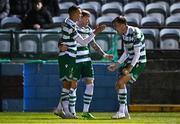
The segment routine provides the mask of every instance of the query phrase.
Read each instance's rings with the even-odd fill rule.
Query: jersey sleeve
[[[141,31],[139,30],[141,29],[135,29],[135,32],[133,33],[134,43],[134,47],[140,47],[142,45],[142,41],[144,38],[144,37]]]

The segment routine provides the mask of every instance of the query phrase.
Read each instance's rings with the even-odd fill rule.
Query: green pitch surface
[[[131,113],[131,119],[129,120],[122,120],[124,119],[118,120],[112,120],[111,117],[114,113],[91,113],[98,119],[94,120],[83,120],[82,118],[76,119],[61,119],[51,113],[43,113],[45,112],[40,113],[22,112],[11,112],[13,113],[5,112],[1,112],[0,115],[0,124],[8,124],[12,123],[21,124],[98,124],[96,123],[101,124],[105,123],[112,124],[124,124],[122,123],[129,124],[180,124],[180,113],[172,113],[168,112],[160,113]],[[80,116],[80,113],[77,114]]]

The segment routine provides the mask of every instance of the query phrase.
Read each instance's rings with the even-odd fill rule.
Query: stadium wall
[[[5,64],[0,64],[1,69],[0,70],[0,95],[1,107],[0,105],[1,111],[23,111],[23,64],[17,64],[7,63],[3,63]]]
[[[130,88],[131,94],[130,100],[132,104],[177,104],[175,105],[180,104],[180,95],[179,97],[180,89],[180,84],[179,86],[180,80],[180,59],[159,59],[155,60],[149,60],[148,62],[145,70],[137,81],[137,82],[133,84]]]
[[[58,103],[61,86],[58,77],[58,67],[57,63],[35,64],[20,64],[4,63],[6,64],[1,64],[0,91],[2,111],[51,111]],[[138,104],[150,104],[152,105],[159,104],[157,105],[166,104],[176,105],[180,103],[180,98],[179,94],[180,90],[179,84],[180,70],[180,63],[179,59],[159,59],[155,60],[149,60],[145,70],[136,83],[130,86],[130,95],[129,100],[131,105]],[[94,63],[95,73],[95,89],[93,101],[91,107],[91,111],[114,111],[117,109],[118,105],[116,97],[116,93],[114,89],[114,84],[117,76],[117,72],[111,73],[106,68],[108,64],[106,63]],[[77,92],[78,96],[77,103],[77,111],[82,111],[82,98],[85,86],[83,82],[79,82],[78,90]],[[22,80],[24,75],[24,81]]]
[[[61,87],[61,82],[59,81],[58,70],[58,65],[49,63],[50,64],[25,64],[24,67],[24,111],[51,111],[57,106],[59,99]],[[95,78],[95,84],[94,95],[93,100],[91,106],[91,111],[114,111],[116,110],[118,106],[116,93],[114,89],[114,84],[116,80],[117,71],[112,73],[106,70],[107,64],[94,64]],[[81,80],[78,84],[76,110],[78,111],[82,111],[83,101],[83,94],[85,89],[85,85]]]

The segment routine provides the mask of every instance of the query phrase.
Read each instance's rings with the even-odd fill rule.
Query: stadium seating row
[[[95,21],[103,16],[108,16],[114,17],[122,14],[128,16],[128,17],[130,24],[137,26],[178,26],[180,23],[180,15],[179,17],[180,9],[180,2],[175,3],[170,6],[169,5],[167,2],[158,1],[156,2],[150,3],[146,5],[141,1],[142,2],[131,2],[124,5],[120,2],[119,1],[106,3],[101,6],[102,5],[98,2],[92,1],[94,2],[88,2],[79,4],[80,7],[89,11],[92,13],[91,18],[91,25],[94,26],[97,24],[97,21]],[[75,5],[75,3],[71,2],[62,2],[64,3],[60,3],[59,5],[61,9],[62,17],[66,18],[68,16],[67,11],[70,6]]]
[[[57,30],[57,29],[51,29],[47,30],[43,30],[41,31],[30,30],[16,31],[14,32],[6,30],[1,30],[0,33],[0,53],[9,53],[12,49],[12,44],[13,46],[13,50],[19,53],[58,53],[58,42],[61,37],[61,29]],[[149,49],[156,49],[160,47],[160,49],[180,49],[180,44],[179,46],[180,40],[180,30],[178,29],[170,29],[166,28],[159,31],[158,29],[149,29],[145,28],[147,29],[142,29],[145,35],[146,48]],[[118,49],[122,49],[121,44],[120,37],[118,37],[114,32],[113,34],[109,33],[103,33],[97,36],[96,37],[96,42],[101,46],[104,51],[108,51],[111,47],[113,42],[117,41],[118,47]],[[110,30],[114,30],[112,29],[107,27],[106,31]]]
[[[180,49],[180,0],[118,0],[79,0],[81,1],[73,0],[61,0],[59,5],[61,10],[61,16],[53,17],[53,23],[57,25],[57,29],[53,29],[37,31],[31,30],[25,30],[19,31],[13,29],[18,29],[21,25],[22,20],[15,16],[8,17],[4,18],[1,22],[1,26],[0,35],[0,53],[8,53],[12,51],[16,51],[20,53],[56,53],[57,55],[58,51],[57,44],[61,36],[61,30],[60,26],[66,17],[68,16],[67,11],[68,8],[73,5],[79,5],[83,9],[89,10],[92,14],[90,18],[90,22],[93,27],[100,24],[105,24],[108,26],[105,30],[106,34],[101,34],[96,37],[97,43],[104,49],[102,50],[108,51],[112,46],[112,41],[119,41],[120,37],[116,37],[114,29],[111,28],[112,24],[111,23],[113,19],[121,14],[126,15],[129,25],[135,26],[139,26],[145,34],[146,48],[149,49]],[[118,49],[122,48],[121,42],[117,42]],[[11,28],[14,31],[10,31]],[[92,53],[94,51],[91,49]]]
[[[71,2],[77,4],[79,4],[89,2],[97,2],[101,4],[102,5],[104,5],[106,3],[115,2],[119,2],[123,4],[124,5],[131,2],[138,2],[136,1],[141,2],[143,2],[145,5],[149,3],[160,1],[164,1],[171,5],[172,4],[180,1],[178,0],[59,0],[60,3],[67,2]]]
[[[165,27],[180,27],[180,1],[176,3],[172,3],[173,0],[159,1],[161,0],[154,1],[152,0],[153,3],[144,2],[147,0],[127,0],[127,3],[124,5],[121,1],[115,0],[107,1],[102,5],[97,1],[89,0],[89,2],[87,2],[79,4],[80,7],[89,11],[92,13],[90,19],[90,23],[93,27],[98,24],[106,23],[109,25],[113,18],[121,14],[127,16],[129,24],[135,26],[140,26],[145,27],[143,26],[158,27],[156,26]],[[68,17],[67,11],[70,6],[77,4],[74,0],[69,0],[65,1],[61,0],[59,5],[60,7],[61,13],[60,17],[53,17],[54,24],[55,23],[62,23],[66,17]],[[7,28],[17,26],[21,24],[21,20],[18,18],[14,16],[15,17],[8,17],[3,19],[1,23],[1,28]],[[149,4],[144,4],[147,3]]]
[[[143,27],[155,27],[153,28],[175,27],[180,28],[180,12],[179,14],[175,14],[170,16],[166,19],[165,20],[163,15],[159,13],[155,13],[149,14],[146,16],[142,18],[142,17],[140,14],[136,13],[128,13],[130,14],[126,14],[127,20],[128,20],[128,24],[132,26]],[[105,24],[109,26],[113,25],[111,23],[114,18],[118,16],[119,15],[115,14],[110,13],[112,14],[107,14],[103,16],[97,18],[96,20],[94,16],[91,16],[90,19],[90,23],[92,27],[95,27],[95,25]],[[19,29],[21,24],[21,19],[17,18],[19,17],[12,16],[14,17],[8,17],[4,18],[1,22],[1,28],[6,29]],[[53,23],[57,25],[57,27],[61,27],[59,26],[63,23],[66,16],[59,16],[57,17],[53,17]]]
[[[67,10],[70,6],[74,5],[78,5],[82,8],[84,9],[88,9],[92,12],[98,14],[103,14],[109,12],[107,13],[111,12],[114,13],[114,12],[119,14],[124,13],[128,13],[134,10],[142,14],[143,15],[152,11],[158,12],[162,13],[166,15],[173,14],[179,12],[179,2],[175,3],[174,2],[171,6],[169,3],[162,0],[163,1],[155,1],[146,5],[143,1],[139,0],[132,2],[130,2],[124,5],[121,1],[113,1],[106,3],[102,5],[99,2],[95,1],[87,2],[79,4],[77,4],[73,2],[65,2],[59,3],[59,7],[60,7],[62,13],[68,12],[67,11]]]

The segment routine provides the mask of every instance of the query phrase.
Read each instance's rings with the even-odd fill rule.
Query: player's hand
[[[67,51],[68,47],[64,44],[60,44],[62,45],[59,45],[59,50],[62,52]]]
[[[103,31],[106,27],[106,25],[100,25],[99,27],[99,25],[94,29],[96,30],[92,33],[97,34]]]
[[[123,75],[128,75],[129,73],[129,72],[125,67],[122,71]]]
[[[110,65],[107,67],[108,70],[113,72],[113,70],[114,72],[117,67],[117,64],[114,63]]]
[[[133,67],[132,65],[128,65],[126,69],[125,67],[122,71],[123,74],[126,75],[127,75],[132,71]]]
[[[33,27],[35,29],[40,29],[42,27],[38,24],[34,24]]]
[[[112,60],[113,59],[113,55],[111,54],[105,54],[104,57],[108,60]]]

